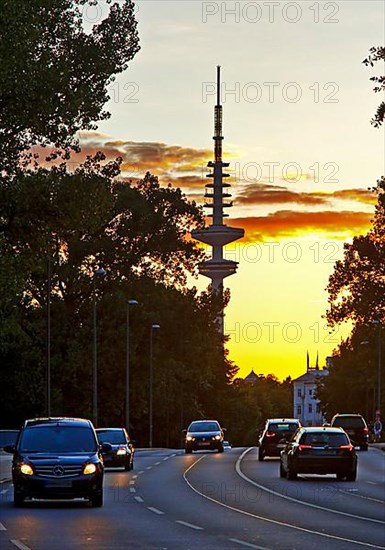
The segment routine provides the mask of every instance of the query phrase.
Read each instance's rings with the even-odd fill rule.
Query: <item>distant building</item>
[[[258,379],[258,375],[254,373],[253,369],[244,379],[244,383],[248,384],[252,384],[256,382]]]
[[[293,417],[299,419],[304,426],[313,426],[322,425],[325,421],[320,408],[320,402],[315,397],[317,386],[317,380],[321,377],[329,375],[329,370],[325,367],[319,370],[318,363],[318,355],[315,367],[309,367],[309,355],[307,355],[307,372],[296,379],[293,380]],[[328,357],[326,361],[328,367],[331,365],[331,358]]]

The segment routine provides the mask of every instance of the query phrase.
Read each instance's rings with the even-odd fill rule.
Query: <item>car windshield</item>
[[[97,452],[97,443],[92,429],[78,426],[45,425],[26,428],[22,434],[19,447],[20,452],[41,453],[41,452],[58,453]]]
[[[123,445],[127,443],[123,430],[104,430],[106,431],[101,430],[97,430],[97,436],[100,443],[120,444],[124,444]]]
[[[300,443],[313,446],[335,446],[348,445],[349,443],[347,436],[343,433],[328,433],[326,432],[322,433],[316,432],[318,433],[312,432],[314,433],[307,433],[302,436]]]
[[[364,427],[364,423],[362,418],[358,417],[337,417],[333,422],[333,426],[345,428],[360,428]]]
[[[190,424],[188,431],[193,432],[199,432],[218,431],[220,430],[218,423],[214,422],[194,422]]]

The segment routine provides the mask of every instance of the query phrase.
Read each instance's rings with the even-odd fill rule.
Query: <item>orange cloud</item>
[[[320,193],[308,193],[292,191],[282,186],[277,186],[265,184],[252,184],[243,190],[241,194],[237,196],[237,204],[269,204],[292,203],[314,205],[324,204],[328,202],[327,196]]]
[[[281,210],[267,216],[238,218],[229,220],[229,225],[233,225],[237,227],[243,227],[245,230],[245,236],[242,242],[262,242],[272,238],[277,239],[319,234],[335,239],[344,239],[367,232],[371,225],[372,214],[362,212],[344,211],[297,212],[290,210]]]
[[[260,183],[256,183],[248,186],[237,196],[237,203],[242,205],[263,204],[274,204],[291,203],[309,205],[318,205],[330,203],[333,199],[352,200],[366,204],[375,204],[377,199],[376,194],[368,190],[362,189],[346,189],[328,193],[320,191],[306,193],[302,192],[293,191],[285,187]]]

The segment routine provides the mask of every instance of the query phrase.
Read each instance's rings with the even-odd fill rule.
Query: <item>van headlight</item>
[[[29,464],[25,463],[22,463],[20,466],[20,472],[25,475],[33,475],[33,473],[34,473],[32,468]]]
[[[92,474],[96,472],[96,465],[92,463],[91,463],[84,465],[83,473],[84,475],[88,475]]]
[[[191,435],[187,435],[186,440],[189,441],[193,441],[194,439]]]
[[[214,436],[215,441],[216,440],[220,440],[221,438],[222,437],[218,434]]]

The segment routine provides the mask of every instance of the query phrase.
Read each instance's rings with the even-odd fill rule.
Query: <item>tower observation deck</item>
[[[232,196],[228,191],[230,184],[222,181],[230,176],[222,170],[230,165],[222,161],[222,143],[223,139],[222,132],[222,108],[220,94],[220,66],[217,66],[217,103],[214,109],[214,161],[210,161],[207,166],[212,170],[206,177],[213,180],[205,185],[206,189],[205,198],[208,199],[204,206],[213,210],[208,216],[212,218],[212,224],[207,227],[192,232],[192,237],[212,247],[212,258],[199,264],[199,273],[211,279],[213,292],[223,294],[223,279],[235,273],[239,262],[228,260],[223,257],[223,247],[228,244],[244,237],[244,229],[232,227],[224,224],[223,219],[229,215],[223,211],[232,206],[232,202],[224,201]],[[218,321],[220,330],[223,334],[223,310]]]

